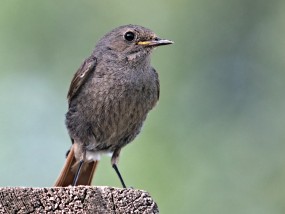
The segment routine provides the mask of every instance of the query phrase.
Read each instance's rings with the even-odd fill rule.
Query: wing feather
[[[96,66],[96,58],[92,55],[84,61],[80,67],[76,72],[71,82],[67,97],[70,104],[71,99],[73,98],[85,81],[92,71],[94,71]]]

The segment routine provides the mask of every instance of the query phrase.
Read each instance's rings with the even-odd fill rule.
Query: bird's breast
[[[71,102],[71,106],[67,115],[67,126],[70,132],[71,136],[75,136],[88,145],[89,150],[96,151],[113,151],[117,147],[121,147],[132,140],[139,132],[148,112],[153,108],[158,99],[157,95],[158,87],[155,82],[155,78],[131,73],[116,74],[112,73],[112,75],[101,75],[95,76],[86,83],[76,98],[76,102]]]

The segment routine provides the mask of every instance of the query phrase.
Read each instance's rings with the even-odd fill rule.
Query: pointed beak
[[[136,43],[139,45],[149,47],[153,47],[165,45],[173,44],[174,42],[170,40],[162,39],[156,37],[156,38],[153,39],[148,41],[140,41]]]

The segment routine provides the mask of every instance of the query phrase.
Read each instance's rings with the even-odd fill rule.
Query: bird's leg
[[[72,186],[76,186],[79,176],[81,170],[84,162],[83,158],[82,160],[79,161],[81,162],[79,162],[77,170],[74,178]]]
[[[112,166],[116,172],[118,176],[123,187],[124,188],[126,188],[126,186],[120,173],[116,164],[113,164]]]
[[[118,161],[119,157],[119,154],[121,149],[116,149],[113,154],[111,160],[112,166],[117,174],[124,189],[125,187],[126,189],[126,186],[117,166]]]
[[[84,161],[86,158],[86,152],[85,150],[81,153],[80,158],[80,160],[78,166],[73,182],[72,186],[76,186],[77,182],[79,178],[80,173],[82,169],[83,163],[84,165]],[[74,144],[75,148],[77,148],[76,145],[77,144]],[[75,156],[76,158],[76,155]]]

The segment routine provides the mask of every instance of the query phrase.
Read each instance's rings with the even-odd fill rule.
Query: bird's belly
[[[113,152],[115,149],[120,148],[132,141],[139,133],[143,123],[149,111],[154,105],[157,99],[153,92],[146,90],[135,89],[127,90],[122,90],[117,88],[117,90],[105,90],[104,93],[99,91],[94,91],[94,93],[89,93],[82,96],[78,97],[79,100],[75,106],[71,106],[66,116],[66,123],[70,136],[86,148],[87,151],[92,151],[89,155],[91,159],[98,159],[101,153],[97,151],[109,152]]]
[[[111,157],[113,153],[114,152],[104,151],[98,151],[86,150],[86,157],[85,155],[86,161],[90,162],[88,161],[96,161],[100,160],[102,155],[107,155]]]
[[[105,142],[106,147],[109,150],[114,151],[117,147],[121,147],[133,140],[139,132],[149,110],[149,108],[142,100],[134,99],[135,98],[125,99],[119,100],[121,99],[114,100],[102,114],[100,114],[100,121],[93,123],[93,127],[94,133],[98,141]]]

